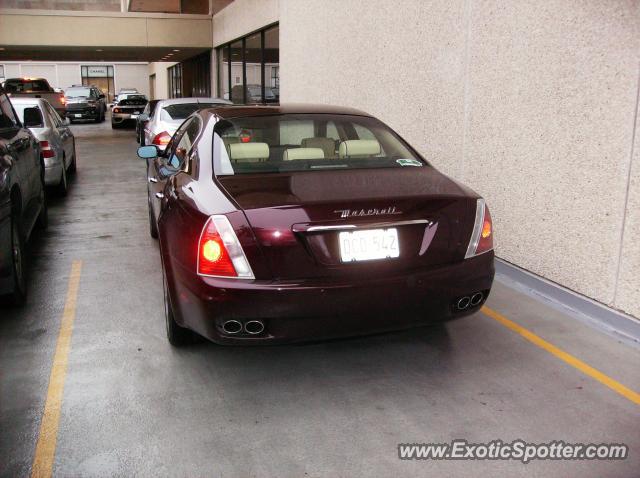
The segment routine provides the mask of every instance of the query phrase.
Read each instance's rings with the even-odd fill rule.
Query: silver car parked
[[[76,162],[75,139],[69,127],[69,119],[62,120],[58,114],[48,102],[41,98],[16,98],[11,100],[15,110],[25,127],[29,128],[39,142],[45,168],[45,185],[50,186],[56,186],[61,195],[66,195],[68,188],[68,176],[76,171]]]
[[[230,101],[218,98],[196,97],[189,98],[181,98],[162,100],[158,102],[152,115],[150,118],[143,117],[139,118],[144,125],[141,145],[156,145],[160,150],[164,150],[171,137],[182,123],[190,114],[199,109],[232,104]]]

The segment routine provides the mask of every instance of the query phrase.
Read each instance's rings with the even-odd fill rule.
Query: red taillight
[[[51,158],[55,157],[55,153],[51,148],[48,141],[40,141],[41,154],[43,158]]]
[[[226,216],[216,215],[210,217],[204,225],[198,244],[197,271],[198,275],[224,277],[254,279],[253,273],[235,233]]]
[[[484,199],[478,199],[476,205],[475,223],[470,241],[465,256],[466,259],[489,251],[493,249],[493,232],[491,215],[488,208],[485,203]]]
[[[113,111],[115,113],[120,113],[121,110],[118,108],[114,108]]]
[[[483,222],[481,230],[480,237],[476,251],[476,255],[493,249],[493,233],[491,216],[489,210],[488,206],[485,205]]]
[[[154,137],[151,144],[165,146],[170,142],[171,136],[166,132],[161,132]]]

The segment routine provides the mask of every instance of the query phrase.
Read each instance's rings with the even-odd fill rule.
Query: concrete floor
[[[29,476],[38,435],[72,260],[84,261],[60,419],[54,474],[60,476],[428,476],[529,476],[640,477],[640,407],[539,348],[482,313],[440,327],[314,344],[257,348],[221,347],[206,342],[177,351],[166,342],[162,305],[162,283],[157,245],[148,235],[144,164],[136,158],[133,131],[111,131],[108,121],[102,125],[73,125],[78,143],[78,175],[67,198],[52,201],[49,231],[33,242],[29,302],[23,309],[0,308],[0,476]],[[496,282],[488,306],[634,390],[640,390],[640,350],[588,326],[502,284]],[[623,462],[540,461],[527,464],[499,461],[399,461],[397,443],[447,442],[458,437],[474,442],[522,438],[528,441],[606,442],[627,443],[632,455]]]

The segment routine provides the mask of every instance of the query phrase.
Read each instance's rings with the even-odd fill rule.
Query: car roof
[[[17,97],[11,97],[11,103],[14,104],[29,105],[38,104],[42,104],[46,101],[42,98],[24,97],[19,98]]]
[[[277,115],[282,114],[323,114],[346,115],[361,116],[372,117],[368,113],[353,108],[329,105],[294,103],[286,103],[277,105],[234,105],[209,108],[201,110],[200,114],[204,116],[209,116],[213,115],[223,118],[233,118],[259,116]]]
[[[206,103],[219,103],[223,105],[229,105],[233,104],[230,101],[219,98],[207,97],[188,97],[186,98],[180,98],[168,99],[160,100],[159,106],[162,107],[178,104]]]

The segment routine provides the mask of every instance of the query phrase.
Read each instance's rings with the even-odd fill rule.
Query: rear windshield
[[[65,96],[69,98],[84,97],[89,97],[91,92],[91,88],[76,87],[78,88],[70,88],[66,90],[66,92]]]
[[[6,81],[4,87],[7,92],[47,92],[51,91],[47,81],[43,80],[10,79]]]
[[[143,95],[128,95],[127,97],[120,101],[120,105],[146,105],[147,101],[147,98]]]
[[[163,108],[162,113],[162,119],[171,120],[175,120],[186,119],[189,115],[198,110],[202,109],[215,107],[220,105],[212,103],[185,103],[183,104],[176,104],[167,106]]]
[[[24,123],[24,110],[28,108],[32,108],[37,109],[41,111],[39,107],[37,104],[15,104],[14,102],[13,106],[21,122]],[[41,112],[40,113],[41,117],[43,116]]]
[[[353,169],[419,167],[426,165],[400,137],[378,120],[368,117],[345,115],[315,114],[286,114],[281,115],[249,117],[223,120],[216,124],[214,131],[214,169],[217,175],[224,175],[336,169]]]

